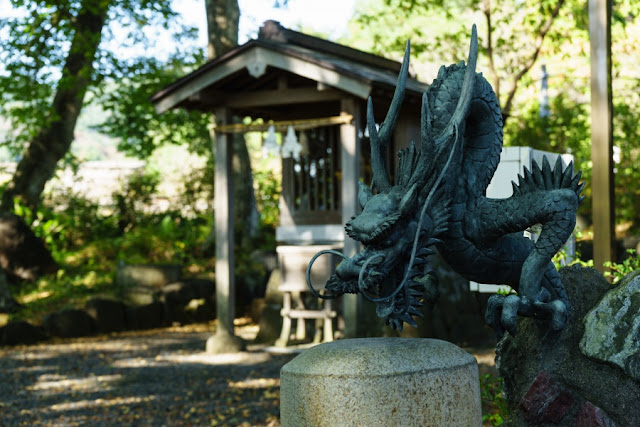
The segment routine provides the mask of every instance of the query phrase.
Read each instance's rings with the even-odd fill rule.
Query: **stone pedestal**
[[[482,416],[477,363],[474,357],[449,342],[431,339],[387,338],[362,338],[337,341],[320,345],[305,351],[283,367],[281,371],[281,426],[347,426],[351,425],[394,426],[402,425],[433,426],[455,425],[480,426]]]

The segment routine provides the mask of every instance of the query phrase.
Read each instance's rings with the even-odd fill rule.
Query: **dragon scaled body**
[[[437,280],[433,272],[428,271],[428,257],[437,249],[450,266],[467,279],[483,283],[508,284],[517,291],[517,295],[493,295],[489,301],[486,320],[501,336],[505,330],[515,335],[517,314],[547,319],[552,330],[561,330],[565,325],[569,309],[569,302],[559,275],[551,260],[574,230],[576,210],[581,200],[580,173],[574,176],[572,165],[563,169],[560,157],[552,168],[545,158],[541,167],[534,163],[530,172],[527,168],[517,184],[513,183],[513,195],[506,199],[491,199],[484,195],[498,164],[502,145],[502,121],[499,103],[490,85],[482,75],[475,72],[477,56],[477,37],[474,25],[468,63],[462,63],[441,68],[437,78],[423,95],[421,122],[421,149],[412,144],[399,152],[399,164],[395,183],[390,182],[384,157],[402,101],[408,71],[409,53],[408,44],[393,100],[386,117],[378,131],[375,126],[372,103],[369,99],[367,123],[370,136],[373,177],[371,187],[360,184],[359,200],[363,211],[347,223],[345,229],[349,236],[363,244],[363,250],[350,258],[345,257],[324,287],[335,296],[347,293],[358,293],[377,304],[377,313],[394,328],[401,329],[405,322],[415,326],[414,316],[420,316],[423,303],[433,304],[438,297]],[[521,234],[535,224],[542,224],[542,232],[535,243]]]

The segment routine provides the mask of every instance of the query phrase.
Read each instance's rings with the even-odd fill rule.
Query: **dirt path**
[[[273,355],[251,346],[249,352],[214,356],[203,352],[204,344],[212,329],[212,325],[192,325],[147,331],[130,332],[0,349],[0,426],[30,425],[135,425],[139,426],[214,425],[279,426],[279,369],[295,355]],[[491,358],[485,349],[479,356],[480,363],[491,363]],[[255,331],[246,326],[238,332],[250,338]]]

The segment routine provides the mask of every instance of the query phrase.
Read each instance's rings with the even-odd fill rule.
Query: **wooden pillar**
[[[215,194],[214,199],[216,247],[215,274],[216,292],[217,325],[216,334],[207,340],[207,352],[214,353],[223,353],[239,351],[242,347],[242,342],[235,337],[234,330],[235,287],[234,280],[234,258],[233,254],[234,242],[233,232],[234,228],[233,209],[233,181],[231,164],[232,158],[232,137],[228,134],[214,132],[215,144]],[[228,109],[221,108],[215,111],[215,118],[218,125],[228,124],[230,117]]]
[[[342,215],[342,223],[345,224],[359,212],[358,197],[358,182],[360,174],[359,168],[360,158],[360,137],[358,133],[360,126],[360,108],[358,102],[352,98],[346,98],[341,101],[341,114],[351,114],[354,118],[352,122],[340,125],[341,165],[342,176],[341,187]],[[357,294],[346,294],[343,298],[343,314],[345,325],[345,337],[359,337],[359,321],[362,301]],[[343,253],[350,258],[359,251],[359,242],[352,239],[345,232],[344,239],[344,246]]]
[[[594,265],[600,271],[604,271],[603,262],[615,259],[615,217],[613,160],[612,103],[611,80],[611,0],[589,0],[589,24],[591,60],[591,132],[592,154],[592,183],[594,246]]]

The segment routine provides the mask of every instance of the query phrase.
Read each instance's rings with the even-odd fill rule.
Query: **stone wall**
[[[175,323],[184,324],[209,321],[215,319],[215,282],[203,279],[183,279],[168,284],[159,288],[149,301],[128,304],[122,301],[108,298],[94,297],[88,300],[83,308],[67,308],[45,315],[41,325],[35,325],[22,321],[12,321],[0,328],[0,345],[30,344],[53,337],[61,337],[65,338],[86,336],[98,333],[108,333],[129,330],[158,328],[171,325]]]

